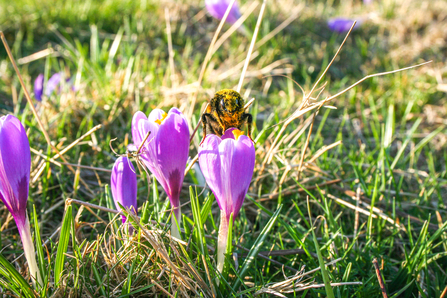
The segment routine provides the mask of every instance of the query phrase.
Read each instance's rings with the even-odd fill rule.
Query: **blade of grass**
[[[72,218],[72,206],[68,204],[63,220],[62,228],[61,228],[59,241],[57,249],[57,253],[54,268],[54,275],[55,285],[58,285],[64,268],[65,258],[65,254],[67,250],[70,237],[70,233],[73,216]]]
[[[314,231],[314,224],[312,221],[311,217],[311,213],[309,201],[309,197],[307,197],[307,202],[308,210],[310,221],[312,225],[311,232],[312,230],[312,237],[314,242],[315,248],[317,254],[318,260],[324,283],[326,291],[326,294],[328,298],[335,298],[332,287],[330,281],[328,273],[326,269],[319,245]]]
[[[2,275],[6,278],[8,286],[10,286],[10,289],[17,293],[21,297],[32,297],[36,297],[32,289],[29,284],[14,267],[13,265],[9,263],[7,259],[0,253],[0,275]],[[21,291],[18,293],[15,291]]]
[[[201,254],[205,256],[207,255],[206,244],[205,236],[204,238],[205,233],[203,229],[203,224],[201,218],[201,211],[199,206],[198,197],[199,196],[195,195],[192,187],[191,185],[189,189],[190,191],[190,195],[192,214],[193,212],[194,226],[194,232],[197,243]]]
[[[40,233],[40,229],[39,227],[35,205],[33,205],[34,230],[35,240],[36,245],[35,245],[37,253],[38,259],[38,264],[41,276],[42,276],[42,280],[44,281],[44,285],[40,285],[41,289],[40,288],[41,296],[44,296],[46,289],[47,272],[45,264],[45,260]]]

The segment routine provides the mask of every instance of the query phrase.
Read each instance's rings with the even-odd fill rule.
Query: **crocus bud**
[[[50,77],[48,81],[44,92],[47,97],[50,97],[54,91],[58,88],[61,80],[61,73],[55,73]]]
[[[11,115],[0,117],[0,197],[13,217],[15,221],[21,238],[33,283],[37,282],[42,285],[42,279],[36,262],[34,246],[32,240],[29,221],[27,214],[27,204],[29,189],[29,185],[31,161],[29,141],[24,128],[19,120],[15,117]]]
[[[116,161],[113,167],[111,177],[111,190],[112,194],[117,210],[121,210],[120,204],[124,207],[129,209],[135,214],[137,214],[137,178],[135,170],[130,160],[126,157],[119,157]],[[126,222],[126,218],[123,214],[122,218],[122,222],[125,223]]]
[[[204,141],[199,148],[199,163],[207,183],[214,194],[219,206],[221,210],[221,220],[218,239],[218,259],[217,266],[219,271],[222,272],[224,261],[224,255],[227,242],[228,226],[231,213],[236,218],[242,206],[253,175],[255,160],[255,150],[253,142],[239,130],[234,128],[229,128],[221,138],[212,134],[207,135]]]
[[[39,74],[37,78],[35,79],[34,84],[34,93],[36,100],[41,101],[42,99],[42,95],[45,95],[46,97],[50,97],[53,93],[55,91],[60,94],[61,89],[61,85],[62,73],[60,72],[52,75],[47,82],[45,88],[44,87],[44,76],[43,74]],[[67,78],[65,82],[70,86],[71,86],[71,90],[75,91],[75,89],[72,82],[71,82],[70,78]]]
[[[36,100],[40,102],[42,99],[43,90],[44,80],[44,76],[43,74],[39,74],[35,80],[34,83],[34,95],[36,99]]]
[[[213,17],[219,20],[221,20],[224,16],[227,9],[231,2],[231,0],[205,0],[205,4],[208,11]],[[241,17],[241,13],[240,13],[238,5],[236,1],[233,5],[227,17],[226,22],[233,24]]]
[[[328,25],[329,29],[338,33],[344,33],[349,31],[354,22],[354,20],[345,18],[336,18],[328,21]],[[354,29],[358,29],[359,28],[361,24],[361,20],[358,20],[355,26],[354,25]]]
[[[141,150],[140,157],[144,164],[155,177],[157,181],[161,184],[170,200],[171,206],[174,210],[172,218],[171,235],[180,239],[180,234],[177,226],[177,222],[180,227],[181,216],[180,203],[180,194],[184,178],[184,173],[189,152],[189,130],[186,118],[177,108],[172,108],[167,114],[163,111],[159,109],[155,109],[150,113],[148,118],[143,112],[138,112],[134,114],[132,122],[132,135],[135,146],[139,148],[150,130],[150,133]]]
[[[205,0],[206,7],[209,13],[215,18],[219,20],[222,20],[224,16],[226,11],[231,3],[232,0]],[[241,16],[241,15],[237,1],[235,1],[231,8],[229,13],[225,21],[230,24],[234,24]],[[242,24],[237,28],[239,32],[250,38],[250,32],[244,24]]]

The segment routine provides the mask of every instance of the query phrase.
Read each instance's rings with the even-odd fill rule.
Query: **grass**
[[[447,200],[446,109],[445,100],[446,5],[444,1],[374,1],[369,7],[358,1],[268,1],[257,43],[295,13],[298,17],[274,37],[255,48],[241,92],[245,99],[256,98],[250,110],[254,117],[257,161],[253,181],[243,207],[233,226],[234,255],[228,256],[225,279],[216,272],[214,258],[219,217],[219,210],[211,192],[202,186],[197,167],[189,172],[181,199],[184,213],[182,242],[169,238],[169,206],[164,192],[153,179],[149,186],[143,172],[139,180],[139,218],[133,218],[132,223],[138,232],[130,237],[119,223],[120,218],[107,210],[113,206],[108,188],[111,168],[116,157],[109,148],[110,139],[117,138],[113,145],[117,152],[124,153],[131,140],[130,121],[134,112],[176,106],[185,112],[193,130],[207,99],[222,88],[236,88],[251,39],[235,32],[214,52],[199,89],[197,83],[204,58],[218,23],[204,13],[202,1],[153,1],[55,2],[20,0],[12,2],[2,0],[0,7],[0,28],[5,33],[29,91],[36,76],[43,72],[46,79],[59,70],[74,80],[75,92],[67,86],[35,106],[53,145],[62,150],[96,126],[101,125],[64,154],[69,163],[87,166],[70,168],[62,163],[46,162],[56,153],[47,143],[25,99],[17,77],[4,49],[0,48],[0,115],[11,113],[21,119],[28,131],[33,159],[28,208],[33,229],[35,238],[44,250],[37,250],[39,264],[48,284],[39,290],[39,296],[104,297],[186,297],[191,296],[222,297],[283,295],[287,297],[378,297],[382,296],[373,262],[377,257],[388,297],[440,297],[446,293],[447,275]],[[280,133],[284,120],[302,107],[303,97],[299,87],[290,79],[278,75],[290,76],[309,93],[345,37],[327,30],[326,20],[335,16],[359,17],[367,20],[349,38],[318,88],[326,84],[319,97],[320,101],[348,87],[365,76],[433,60],[432,64],[399,73],[369,79],[328,103],[331,107],[312,110],[295,119]],[[0,210],[2,252],[0,261],[1,295],[32,296],[27,270],[16,228],[5,207]],[[253,32],[260,8],[258,4],[245,23]],[[190,156],[195,156],[202,135],[200,130],[191,143]],[[173,51],[170,56],[165,7],[169,13]],[[53,53],[37,59],[33,54],[49,49]],[[198,103],[191,110],[191,101],[196,91]],[[249,9],[252,1],[243,1],[242,11]]]

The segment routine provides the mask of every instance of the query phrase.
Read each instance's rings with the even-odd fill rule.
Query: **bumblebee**
[[[244,106],[245,102],[239,93],[230,89],[224,89],[217,92],[211,100],[205,112],[201,117],[203,128],[203,141],[208,133],[214,134],[221,137],[228,128],[233,128],[241,129],[242,125],[246,122],[248,127],[248,136],[253,142],[251,135],[251,131],[253,118],[251,114],[245,112]]]

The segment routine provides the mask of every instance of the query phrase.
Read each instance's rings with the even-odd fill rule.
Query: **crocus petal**
[[[228,7],[231,2],[231,0],[206,0],[205,2],[208,12],[215,18],[220,20],[223,18],[226,11]],[[226,22],[233,24],[240,18],[241,14],[238,7],[237,0],[233,5],[228,16],[227,17]]]
[[[232,184],[233,180],[231,176],[232,173],[233,157],[235,147],[235,143],[234,139],[224,139],[218,147],[219,151],[220,163],[221,174],[222,198],[216,199],[221,201],[220,206],[222,206],[221,210],[223,210],[228,217],[234,209],[233,206],[234,205]]]
[[[237,217],[243,203],[251,181],[253,174],[255,162],[255,149],[252,141],[246,136],[240,136],[237,141],[234,142],[235,144],[232,163],[231,174],[231,183],[233,211],[234,217]]]
[[[222,140],[230,138],[231,139],[235,139],[233,132],[236,128],[231,128],[227,129],[224,133],[221,138]]]
[[[167,187],[165,190],[171,200],[171,204],[175,207],[179,207],[179,197],[183,182],[185,169],[189,151],[189,130],[186,119],[180,111],[174,108],[173,108],[160,126],[155,142],[156,146],[159,167],[160,171],[167,183]]]
[[[29,142],[24,128],[19,120],[15,117],[11,115],[0,117],[0,188],[1,198],[19,225],[18,221],[24,222],[26,215],[26,206],[28,197],[30,173],[31,161]]]
[[[150,122],[155,122],[157,120],[161,120],[165,114],[165,112],[163,110],[159,109],[155,109],[151,111],[151,112],[147,118]]]
[[[126,208],[130,208],[136,215],[137,209],[137,179],[135,170],[130,160],[126,157],[119,157],[116,161],[113,168],[111,176],[111,190],[112,194],[117,210],[121,210],[119,204]],[[126,216],[122,216],[123,224],[126,220]]]
[[[159,181],[162,177],[159,170],[157,155],[155,144],[155,139],[158,133],[159,125],[152,121],[149,121],[146,115],[139,111],[135,113],[132,122],[132,133],[134,144],[138,149],[149,131],[151,132],[144,144],[140,156],[146,166],[156,177],[156,178],[162,185],[164,189],[166,186],[166,181]],[[155,120],[158,119],[154,116]]]
[[[61,73],[55,73],[55,74],[51,76],[47,83],[45,90],[45,94],[47,97],[51,96],[51,95],[54,91],[59,85],[61,78]]]
[[[340,33],[348,32],[354,22],[354,20],[345,18],[337,18],[328,21],[328,26],[330,30]],[[354,29],[358,29],[361,23],[361,19],[360,21],[359,19],[354,27]]]
[[[34,83],[34,95],[36,99],[36,100],[40,101],[42,100],[43,88],[44,80],[44,76],[43,74],[39,74],[35,80]]]
[[[221,204],[221,200],[219,199],[223,197],[223,189],[221,173],[221,163],[219,151],[219,146],[222,141],[219,137],[213,134],[208,134],[199,149],[199,161],[200,167],[207,183],[211,190],[214,194],[217,201],[220,209],[222,210],[226,207]]]

